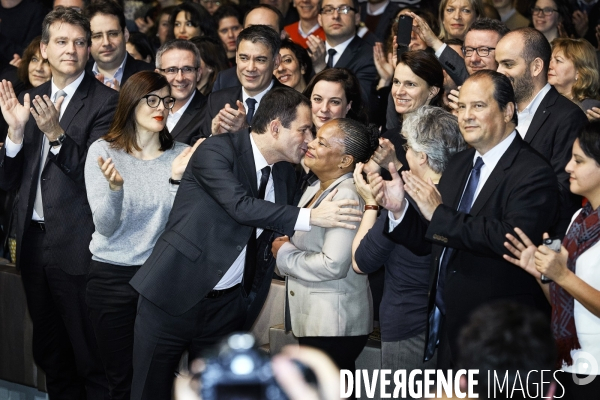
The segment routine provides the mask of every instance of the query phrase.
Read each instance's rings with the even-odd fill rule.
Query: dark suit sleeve
[[[414,254],[420,256],[426,255],[431,253],[431,245],[428,241],[424,240],[428,225],[426,221],[421,216],[413,204],[410,203],[401,222],[392,232],[388,232],[389,228],[389,219],[387,216],[383,228],[383,234],[393,241],[405,247]]]
[[[485,213],[475,216],[458,211],[444,204],[438,206],[433,215],[426,234],[426,238],[437,244],[461,250],[465,250],[483,256],[499,257],[507,253],[503,244],[506,240],[505,233],[514,233],[514,228],[519,226],[535,244],[541,242],[542,234],[554,223],[558,208],[558,199],[556,185],[556,179],[551,170],[538,162],[537,167],[522,163],[511,168],[510,175],[503,178],[515,183],[501,191],[498,187],[489,200],[493,205],[486,206],[502,212],[501,218],[494,216],[486,216]],[[495,179],[491,175],[489,179]],[[529,155],[523,154],[524,158]]]
[[[444,69],[457,85],[457,86],[461,86],[464,82],[469,76],[466,68],[464,59],[453,49],[449,46],[446,46],[440,55],[439,60],[441,64]]]
[[[373,226],[362,239],[355,253],[355,260],[360,270],[364,273],[371,273],[377,271],[389,258],[396,244],[383,235],[388,225],[388,219],[383,212],[377,219]]]
[[[101,98],[98,96],[92,96],[88,99],[89,103],[84,106],[98,108],[92,123],[84,124],[90,127],[87,143],[85,147],[77,144],[74,140],[69,137],[70,126],[66,131],[66,137],[62,145],[58,154],[49,153],[48,160],[52,161],[70,178],[74,181],[84,186],[84,170],[88,147],[98,139],[107,133],[114,116],[118,99],[118,92],[112,90],[108,96]],[[72,124],[71,126],[78,128],[78,124]]]
[[[236,156],[230,147],[224,146],[225,140],[210,140],[200,146],[190,160],[191,173],[198,182],[229,216],[235,220],[238,224],[269,229],[290,236],[294,234],[294,229],[300,209],[298,207],[276,204],[249,196],[246,189],[233,172],[233,165]]]
[[[14,158],[8,157],[6,154],[6,146],[3,146],[0,152],[0,187],[2,190],[9,191],[17,188],[21,181],[22,171],[22,166],[24,157],[23,154],[24,152],[22,148]]]

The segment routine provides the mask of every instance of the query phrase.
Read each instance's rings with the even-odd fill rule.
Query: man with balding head
[[[536,279],[503,259],[505,234],[518,226],[536,234],[545,232],[555,221],[558,208],[558,190],[555,175],[545,160],[524,141],[515,129],[517,122],[515,111],[514,92],[508,79],[495,71],[478,71],[465,81],[459,96],[458,122],[464,139],[472,148],[459,152],[452,158],[437,187],[420,179],[409,173],[403,172],[404,186],[396,173],[391,170],[394,180],[383,182],[374,178],[372,186],[381,205],[389,210],[389,235],[391,239],[407,247],[415,254],[431,253],[428,340],[425,351],[426,360],[432,356],[439,338],[438,369],[452,368],[457,352],[457,338],[470,313],[483,304],[502,299],[511,300],[549,313],[549,305]],[[417,205],[420,213],[404,199],[405,191]],[[432,245],[425,245],[424,236]]]
[[[563,237],[573,214],[581,205],[581,198],[571,193],[569,189],[569,175],[565,172],[565,167],[571,157],[571,147],[578,133],[587,122],[586,116],[576,104],[559,94],[547,81],[547,75],[551,54],[551,48],[548,42],[540,32],[532,28],[523,28],[511,32],[502,38],[496,46],[495,56],[499,72],[507,76],[513,85],[519,122],[516,128],[521,137],[543,156],[551,165],[558,179],[561,205],[560,218],[557,225],[551,230],[551,235]]]

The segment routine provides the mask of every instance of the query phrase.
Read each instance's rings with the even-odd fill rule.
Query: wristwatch
[[[54,141],[49,141],[50,146],[54,147],[62,145],[62,144],[67,136],[63,133]]]

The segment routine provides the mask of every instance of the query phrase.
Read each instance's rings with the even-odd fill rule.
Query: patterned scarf
[[[565,290],[553,281],[550,285],[550,296],[552,307],[552,314],[551,323],[558,350],[559,364],[573,365],[571,350],[581,348],[577,335],[574,317],[574,298]],[[574,273],[576,269],[576,261],[579,256],[600,240],[600,206],[595,212],[588,201],[573,222],[562,243],[569,253],[567,264],[568,269]]]

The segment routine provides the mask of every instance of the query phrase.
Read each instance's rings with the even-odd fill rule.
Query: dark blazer
[[[222,71],[217,74],[217,77],[212,90],[213,93],[227,88],[241,86],[241,83],[237,75],[237,70],[235,66],[228,69]]]
[[[141,71],[151,71],[155,70],[155,66],[146,62],[139,60],[134,59],[129,53],[126,53],[126,59],[122,78],[120,84],[121,86],[134,74]],[[86,71],[93,75],[92,69],[95,62],[91,55],[86,67]]]
[[[277,163],[272,167],[276,204],[257,199],[258,191],[254,159],[247,129],[236,133],[218,135],[208,138],[195,152],[183,176],[164,232],[158,240],[150,257],[133,278],[130,283],[140,294],[170,315],[181,315],[203,299],[217,284],[247,244],[254,227],[259,227],[292,236],[300,208],[288,205],[293,201],[295,185],[294,170],[290,163]]]
[[[193,145],[192,138],[202,136],[201,126],[202,124],[202,108],[206,102],[207,98],[203,94],[196,90],[192,101],[182,115],[178,122],[170,133],[175,140],[183,143]]]
[[[470,313],[483,304],[502,299],[507,299],[549,312],[548,303],[536,280],[526,272],[503,259],[505,234],[514,232],[514,227],[519,227],[539,245],[543,234],[556,220],[558,208],[558,187],[556,177],[546,161],[517,135],[501,158],[482,188],[468,215],[456,210],[473,165],[474,149],[465,150],[455,155],[448,164],[439,183],[438,189],[445,201],[435,211],[428,225],[410,205],[403,220],[388,236],[418,255],[426,254],[429,246],[423,237],[431,242],[432,263],[430,271],[430,291],[428,313],[432,313],[434,309],[440,258],[445,247],[452,247],[454,251],[448,265],[444,290],[447,336],[453,356],[457,354],[457,339],[460,329],[468,320]]]
[[[553,86],[539,105],[524,139],[534,149],[547,159],[551,165],[558,179],[560,195],[560,216],[556,226],[550,231],[551,235],[564,236],[573,214],[581,207],[581,197],[570,193],[569,174],[564,170],[571,157],[572,145],[578,134],[587,123],[587,118],[579,106],[558,93]]]
[[[84,181],[84,168],[88,146],[106,133],[113,118],[118,98],[118,93],[97,81],[91,74],[85,73],[85,77],[76,91],[63,114],[60,124],[67,134],[58,154],[49,153],[46,164],[43,168],[41,188],[43,197],[44,217],[47,233],[45,239],[57,264],[66,272],[73,275],[87,274],[91,256],[89,246],[94,229],[90,207],[87,198]],[[17,264],[19,264],[23,233],[29,225],[32,216],[40,164],[43,133],[39,129],[31,116],[25,128],[23,146],[15,158],[7,157],[5,147],[0,151],[0,186],[5,190],[18,188],[19,201],[16,208],[17,226]],[[30,96],[51,94],[51,81],[28,91]],[[24,93],[19,96],[22,103]]]
[[[439,62],[456,84],[457,86],[461,86],[464,82],[469,76],[469,74],[466,68],[465,61],[454,49],[447,45],[442,52],[439,58]]]
[[[355,36],[344,51],[334,66],[337,68],[346,68],[353,72],[359,80],[365,101],[368,101],[373,94],[378,79],[378,75],[374,64],[373,55],[373,48],[368,45],[359,37]]]
[[[393,24],[393,20],[398,12],[399,10],[399,6],[393,2],[389,2],[382,13],[376,28],[372,33],[376,36],[378,42],[382,42],[388,37],[391,28]],[[361,3],[360,11],[361,17],[361,21],[365,21],[367,16],[367,2],[363,2],[365,3]]]
[[[206,104],[202,109],[202,113],[200,125],[200,135],[191,140],[201,137],[208,137],[212,135],[211,128],[212,120],[227,103],[233,108],[237,109],[236,100],[243,101],[242,88],[241,83],[240,85],[220,90],[216,92],[214,90],[207,98]],[[280,87],[285,87],[273,76],[273,88]]]

